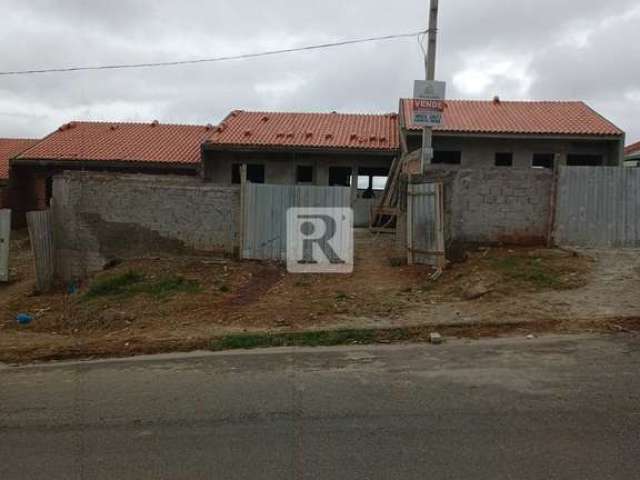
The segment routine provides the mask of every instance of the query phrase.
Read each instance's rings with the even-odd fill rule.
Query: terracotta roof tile
[[[0,139],[0,181],[9,179],[9,161],[11,159],[30,147],[36,144],[39,140],[31,139]]]
[[[399,147],[399,138],[397,114],[378,114],[303,113],[259,112],[234,111],[218,126],[210,138],[209,144],[213,146],[281,147],[331,149],[346,149],[395,152]]]
[[[17,159],[44,160],[138,162],[177,164],[198,164],[200,160],[200,148],[202,143],[213,131],[213,126],[170,125],[156,122],[146,123],[71,122],[62,126],[32,148],[20,155]]]
[[[434,131],[464,133],[499,134],[569,135],[604,136],[622,136],[624,132],[582,102],[496,101],[481,101],[447,100],[443,125],[434,129]],[[403,124],[410,130],[419,129],[412,124],[412,108],[410,100],[401,100],[401,115]]]
[[[628,156],[636,154],[640,154],[640,141],[635,143],[634,143],[626,147],[625,148],[624,152],[625,156]]]

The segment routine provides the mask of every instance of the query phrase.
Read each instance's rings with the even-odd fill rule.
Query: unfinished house
[[[492,243],[537,245],[547,243],[551,240],[558,186],[554,174],[561,167],[620,167],[622,163],[625,133],[582,102],[504,102],[496,98],[492,101],[447,101],[442,125],[433,130],[434,158],[422,176],[419,150],[422,143],[422,130],[412,123],[411,101],[401,100],[400,107],[401,144],[403,152],[402,170],[418,183],[431,180],[442,183],[444,230],[449,243]]]
[[[65,124],[11,161],[10,204],[20,218],[24,212],[47,208],[51,194],[53,176],[63,171],[72,170],[167,175],[198,176],[200,169],[200,149],[202,142],[213,132],[213,126],[196,126],[163,124],[156,121],[148,123],[127,123],[73,122]]]
[[[496,98],[492,101],[447,101],[442,126],[434,128],[434,167],[461,168],[495,167],[506,168],[534,168],[553,169],[556,165],[579,166],[617,166],[622,164],[625,136],[623,131],[582,102],[507,102]],[[413,125],[411,100],[400,100],[400,122],[403,154],[421,148],[422,138],[422,129]]]
[[[10,160],[25,150],[31,147],[38,141],[34,139],[0,139],[0,209],[5,208],[10,208],[9,195],[10,167]]]
[[[391,164],[399,153],[398,114],[366,115],[362,114],[316,113],[285,113],[234,111],[221,123],[203,146],[203,173],[205,181],[221,184],[240,184],[240,165],[247,165],[247,180],[251,182],[289,185],[346,186],[352,188],[352,205],[354,209],[356,226],[368,226],[370,208],[384,189]]]

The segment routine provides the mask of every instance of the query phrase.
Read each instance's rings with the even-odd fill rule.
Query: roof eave
[[[146,167],[151,168],[173,170],[177,169],[182,170],[198,170],[200,165],[199,161],[193,163],[179,162],[146,161],[104,160],[53,159],[31,158],[15,158],[10,161],[10,166],[36,166],[45,167],[49,166],[78,168],[87,167],[124,168],[137,168]]]
[[[261,145],[240,145],[226,144],[204,143],[203,150],[209,152],[232,152],[245,153],[268,152],[297,153],[322,154],[342,154],[388,156],[392,156],[397,155],[399,148],[387,148],[381,149],[346,147],[319,147],[297,146]]]
[[[609,140],[614,140],[618,141],[624,138],[624,133],[615,134],[581,134],[551,133],[511,133],[489,132],[474,132],[472,131],[466,132],[439,130],[433,130],[433,135],[443,137],[485,138],[512,138],[531,139],[535,138],[542,139],[567,140],[586,140],[590,139]],[[422,135],[422,130],[416,129],[404,129],[408,135]]]

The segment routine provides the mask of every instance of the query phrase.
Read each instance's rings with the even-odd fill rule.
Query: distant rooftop
[[[640,156],[640,141],[635,143],[634,143],[626,147],[624,151],[625,156]]]
[[[20,153],[36,144],[39,141],[35,139],[0,139],[0,181],[7,180],[9,177],[9,163],[10,159],[20,154]]]
[[[102,161],[144,163],[175,164],[198,164],[200,160],[200,149],[203,142],[213,131],[214,127],[210,125],[204,126],[165,124],[155,121],[147,123],[85,122],[70,122],[62,126],[19,156],[18,160],[29,160]]]

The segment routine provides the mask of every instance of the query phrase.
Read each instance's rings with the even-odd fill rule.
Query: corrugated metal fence
[[[282,261],[286,260],[287,236],[286,228],[287,212],[289,208],[298,208],[309,207],[328,208],[332,207],[349,208],[351,203],[351,188],[339,187],[331,187],[274,185],[246,183],[243,190],[242,207],[242,257],[246,259]]]
[[[407,236],[408,258],[409,264],[423,264],[443,267],[445,263],[445,245],[443,191],[443,183],[427,183],[423,184],[408,184],[407,213]]]
[[[11,222],[11,210],[3,209],[0,212],[0,282],[7,282],[9,279],[9,258],[10,244]]]
[[[559,171],[554,234],[555,243],[559,245],[570,245],[588,247],[617,247],[640,248],[640,169],[612,167],[561,167]]]

